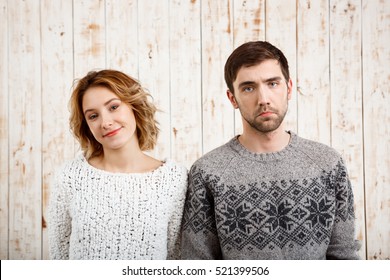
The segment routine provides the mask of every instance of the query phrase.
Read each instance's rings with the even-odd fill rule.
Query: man
[[[247,42],[236,49],[227,60],[225,67],[225,80],[228,87],[227,96],[234,108],[240,110],[243,124],[243,133],[222,146],[208,153],[195,162],[190,171],[189,178],[189,188],[185,208],[182,238],[182,258],[187,259],[358,259],[359,243],[354,240],[354,230],[355,224],[352,189],[343,160],[335,150],[325,145],[301,138],[292,132],[284,131],[283,124],[292,90],[292,82],[289,75],[288,63],[283,53],[268,42]]]

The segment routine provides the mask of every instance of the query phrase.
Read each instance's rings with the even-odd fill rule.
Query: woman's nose
[[[111,117],[110,118],[109,114],[106,114],[102,115],[102,123],[101,125],[103,129],[107,129],[111,127],[113,123],[113,121]]]

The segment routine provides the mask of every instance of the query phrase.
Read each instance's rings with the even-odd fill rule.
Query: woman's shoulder
[[[62,168],[71,168],[80,167],[86,164],[86,159],[83,154],[79,153],[81,154],[77,154],[74,158],[68,160],[63,163]]]
[[[186,167],[182,164],[175,161],[169,158],[163,161],[164,163],[163,165],[167,171],[168,172],[175,173],[187,176],[188,171]]]
[[[162,168],[163,172],[165,173],[163,177],[164,177],[163,181],[166,186],[169,190],[169,197],[174,198],[176,204],[180,202],[180,201],[184,201],[187,190],[188,184],[188,171],[186,167],[182,164],[175,161],[171,159],[165,159]]]
[[[177,162],[171,159],[165,159],[162,168],[163,172],[167,174],[167,178],[169,178],[169,182],[171,183],[177,187],[186,188],[187,184],[188,171],[186,167],[184,165]]]
[[[66,160],[59,166],[57,167],[56,172],[57,176],[69,175],[75,172],[77,172],[84,167],[86,163],[86,159],[85,158],[82,154],[79,154],[74,157],[74,158]]]

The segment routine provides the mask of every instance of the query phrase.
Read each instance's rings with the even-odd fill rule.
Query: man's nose
[[[258,93],[258,105],[268,105],[270,104],[269,95],[269,91],[268,93],[267,89],[261,88],[259,88]]]

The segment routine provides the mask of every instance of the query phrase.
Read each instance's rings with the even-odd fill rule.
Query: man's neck
[[[281,151],[283,149],[289,144],[290,138],[290,134],[286,132],[283,128],[279,128],[276,130],[271,132],[265,133],[260,132],[251,130],[244,131],[242,135],[240,135],[238,139],[241,144],[248,150],[255,153],[269,153]]]

